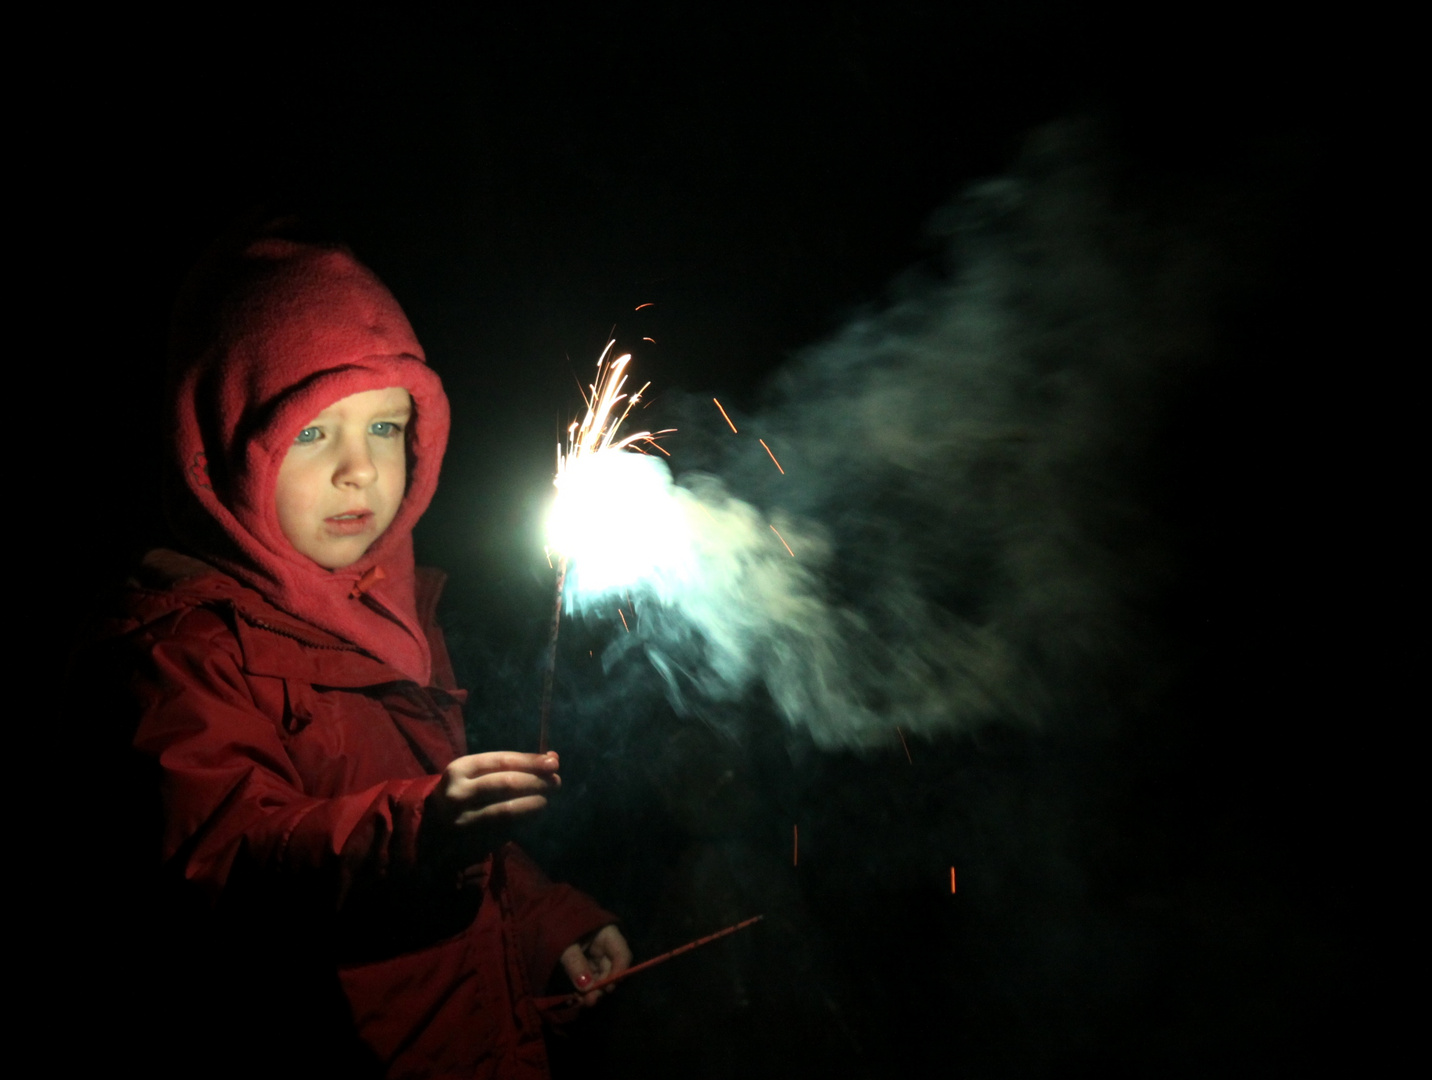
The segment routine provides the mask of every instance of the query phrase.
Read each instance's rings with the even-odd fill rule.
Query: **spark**
[[[569,425],[566,452],[559,443],[557,453],[557,477],[555,482],[559,488],[565,475],[585,460],[602,451],[626,449],[642,442],[654,443],[655,437],[666,432],[639,431],[617,439],[617,433],[633,407],[640,402],[649,382],[629,396],[621,392],[627,381],[625,370],[632,358],[630,353],[623,354],[608,365],[607,361],[615,341],[611,339],[597,361],[597,378],[590,386],[590,397],[583,391],[587,412],[581,421],[574,421]],[[618,417],[612,419],[616,409],[624,400],[627,404]]]
[[[956,876],[955,867],[952,865],[950,869],[950,890],[952,895],[956,893]]]
[[[634,310],[639,311],[646,307],[653,306],[653,302],[647,302],[637,306]]]
[[[782,544],[793,558],[795,553],[793,551],[773,524],[769,527],[775,533]]]
[[[618,613],[625,630],[630,634],[630,629],[625,618],[624,613],[621,608],[618,608]]]
[[[643,337],[642,340],[647,341],[653,344],[656,344],[654,338],[648,337]]]
[[[657,441],[671,430],[623,432],[622,426],[634,407],[641,403],[649,382],[631,394],[624,393],[631,353],[610,359],[615,340],[610,340],[598,360],[595,380],[582,390],[586,414],[568,426],[565,443],[558,442],[554,483],[558,493],[547,523],[547,550],[565,560],[580,551],[590,576],[593,564],[632,557],[632,532],[612,524],[612,507],[619,501],[642,497],[629,455],[618,451],[643,453],[653,448],[670,457]]]
[[[899,726],[897,726],[896,730],[906,754],[907,760],[913,766],[913,761],[910,754],[906,740]]]
[[[713,401],[720,412],[734,433],[738,433],[738,430],[718,400],[713,397]]]
[[[618,974],[589,986],[582,994],[572,993],[533,999],[539,1009],[574,1004],[583,996],[612,985],[629,977],[701,946],[720,939],[761,921],[765,916],[757,915],[676,948],[633,966]]]
[[[775,456],[763,439],[758,439],[758,441],[766,451],[782,475],[784,475],[784,470]]]

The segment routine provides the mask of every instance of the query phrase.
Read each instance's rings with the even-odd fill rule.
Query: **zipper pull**
[[[380,565],[374,565],[358,579],[349,595],[350,599],[358,599],[364,595],[379,582],[385,579],[387,575]]]

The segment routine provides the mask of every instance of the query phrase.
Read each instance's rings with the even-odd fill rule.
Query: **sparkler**
[[[543,685],[540,714],[539,754],[546,754],[549,748],[548,738],[550,709],[555,675],[556,647],[560,623],[564,586],[567,569],[567,560],[561,557],[557,570],[554,606]]]
[[[640,972],[704,945],[730,935],[762,920],[765,915],[757,915],[683,945],[633,966],[618,974],[589,986],[584,991],[534,999],[539,1008],[561,1007],[576,1004],[582,996],[612,985]]]
[[[643,442],[660,450],[655,441],[663,432],[638,431],[618,438],[619,429],[650,383],[631,394],[622,393],[627,380],[626,369],[632,358],[628,352],[608,362],[615,340],[609,340],[598,359],[596,377],[583,394],[586,412],[580,421],[574,420],[568,427],[565,447],[558,442],[554,483],[560,495],[549,525],[547,556],[557,553],[554,609],[549,640],[540,714],[539,753],[548,750],[549,718],[555,671],[556,649],[568,569],[568,557],[582,532],[602,531],[603,523],[598,516],[605,500],[589,491],[577,492],[573,489],[593,487],[581,482],[605,471],[597,464],[628,450],[637,451]]]

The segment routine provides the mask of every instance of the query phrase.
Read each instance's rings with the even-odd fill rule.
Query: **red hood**
[[[171,346],[170,397],[174,452],[180,480],[166,493],[170,518],[181,539],[194,552],[261,593],[271,604],[363,648],[425,685],[431,678],[431,657],[417,617],[411,530],[433,496],[449,430],[448,402],[401,308],[380,281],[346,250],[265,237],[235,255],[212,259],[192,280],[177,311]],[[392,386],[406,388],[416,410],[408,431],[409,475],[405,497],[394,522],[357,564],[335,571],[323,569],[293,548],[280,529],[275,494],[278,471],[290,444],[308,421],[342,397]]]

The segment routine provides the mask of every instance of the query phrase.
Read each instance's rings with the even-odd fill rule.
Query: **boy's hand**
[[[453,760],[444,771],[442,781],[429,798],[429,813],[439,821],[458,830],[496,826],[539,812],[547,806],[547,794],[561,786],[557,753],[535,754],[502,751],[469,755]]]
[[[585,1008],[594,1005],[604,996],[616,988],[609,986],[588,993],[585,989],[619,974],[629,967],[632,957],[631,950],[617,926],[609,924],[581,941],[567,948],[559,959],[578,994],[579,1001]]]

